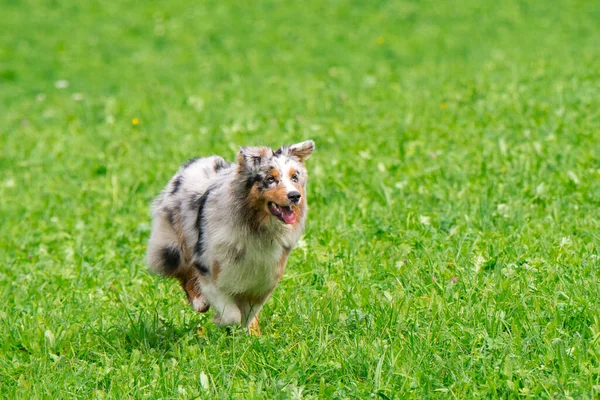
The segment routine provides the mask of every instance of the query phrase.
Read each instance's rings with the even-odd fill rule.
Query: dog
[[[304,232],[307,213],[306,187],[308,176],[305,162],[313,153],[315,145],[311,139],[303,142],[279,148],[275,151],[268,147],[241,147],[236,162],[231,163],[218,156],[190,159],[182,165],[152,204],[152,229],[147,249],[147,261],[152,272],[179,280],[194,310],[205,313],[211,306],[215,312],[214,322],[220,326],[238,325],[246,328],[251,333],[259,334],[258,313],[282,278],[288,258]]]

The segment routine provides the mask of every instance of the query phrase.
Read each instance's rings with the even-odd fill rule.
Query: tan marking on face
[[[250,206],[252,207],[259,208],[262,202],[262,195],[260,191],[256,186],[257,185],[253,185],[248,194],[248,201]]]
[[[273,189],[267,189],[262,192],[263,196],[267,203],[269,202],[273,202],[281,206],[286,206],[289,202],[287,196],[287,192],[285,186],[281,185]]]
[[[299,191],[301,192],[301,185],[300,180],[298,175],[298,181],[296,182],[295,183],[292,179],[294,175],[295,174],[299,175],[298,172],[298,170],[292,167],[288,172],[289,183],[295,188]]]
[[[293,227],[297,226],[297,224],[301,222],[304,214],[304,207],[300,206],[302,205],[300,204],[296,205],[292,205],[291,207],[294,212],[296,215],[296,222],[293,224],[292,225]]]
[[[300,203],[298,204],[303,204],[305,201],[306,200],[305,195],[305,190],[303,186],[302,185],[298,185],[297,187],[299,192],[300,192],[301,196]]]
[[[262,192],[254,185],[251,189],[248,195],[248,204],[251,209],[256,213],[256,219],[258,223],[264,224],[268,222],[268,219],[271,214],[269,210],[267,204],[269,203],[265,199]]]
[[[294,167],[290,168],[288,174],[290,179],[292,179],[293,175],[297,173],[297,171]]]
[[[275,168],[271,168],[270,171],[270,176],[274,177],[275,179],[279,181],[280,180],[280,176],[279,171]]]

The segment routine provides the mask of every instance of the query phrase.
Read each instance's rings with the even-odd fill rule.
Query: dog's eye
[[[298,175],[296,174],[294,174],[291,179],[293,181],[291,182],[297,183],[298,181]]]
[[[276,179],[275,178],[271,176],[272,177],[270,177],[267,179],[267,183],[270,185],[276,182]]]

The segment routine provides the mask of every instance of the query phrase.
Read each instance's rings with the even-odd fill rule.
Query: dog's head
[[[305,188],[308,177],[305,162],[313,153],[315,146],[312,140],[282,147],[275,151],[267,147],[242,147],[237,157],[239,179],[245,187],[247,205],[258,213],[259,220],[267,222],[271,216],[287,225],[293,225],[302,219],[306,206],[306,199]]]

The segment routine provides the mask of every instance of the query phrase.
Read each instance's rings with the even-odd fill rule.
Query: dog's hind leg
[[[208,301],[201,291],[199,281],[199,273],[194,269],[189,269],[178,276],[182,287],[186,293],[188,300],[195,311],[203,313],[209,311],[210,305]]]
[[[203,295],[198,282],[199,272],[194,268],[189,266],[189,256],[187,255],[185,243],[181,233],[178,235],[176,230],[180,226],[178,218],[180,218],[180,213],[173,211],[161,209],[155,209],[153,213],[152,231],[148,246],[147,253],[148,261],[151,271],[165,276],[177,278],[180,282],[182,287],[186,293],[188,299],[195,311],[202,312],[208,311],[209,307],[209,303]]]

